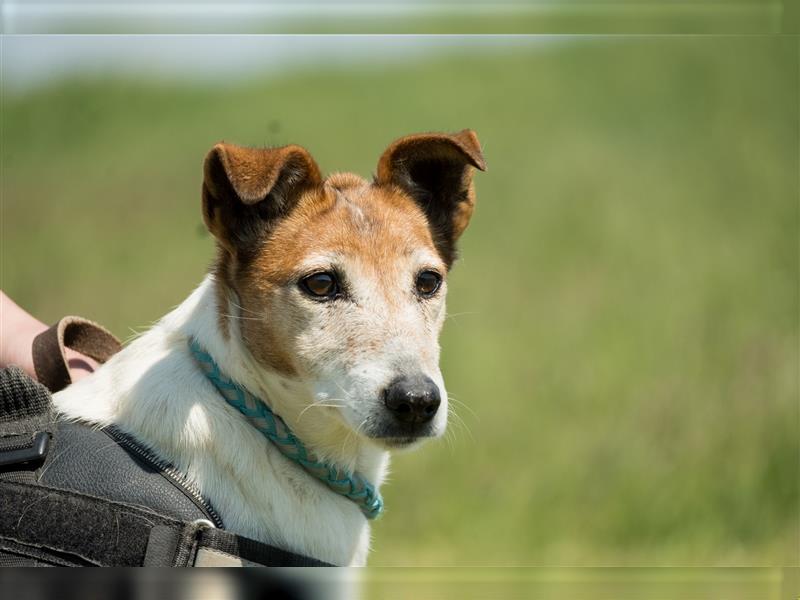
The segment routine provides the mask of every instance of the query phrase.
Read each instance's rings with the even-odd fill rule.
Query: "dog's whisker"
[[[479,422],[480,419],[476,412],[467,404],[458,399],[452,395],[448,394],[448,401],[453,402],[457,404],[465,409],[470,412],[472,416],[476,418]]]
[[[232,299],[229,298],[228,301],[231,304],[235,307],[245,312],[256,312],[249,309],[247,309],[242,306]]]
[[[361,428],[365,425],[366,425],[369,420],[369,417],[366,417],[359,425],[355,431],[356,435],[360,434],[361,430]]]
[[[338,403],[332,403],[316,402],[303,409],[298,417],[298,419],[307,411],[312,408],[341,408],[346,405]]]
[[[337,381],[333,381],[345,397],[347,400],[351,400],[352,398],[351,394]]]
[[[327,398],[317,401],[313,402],[307,406],[299,413],[298,418],[298,422],[302,419],[303,415],[310,409],[316,407],[342,408],[347,404],[343,401],[340,403],[336,401],[340,399]]]
[[[344,439],[342,443],[341,450],[341,454],[345,454],[345,448],[349,442],[354,433],[352,429],[350,429]]]
[[[357,437],[361,429],[361,427],[365,425],[369,419],[369,417],[362,420],[358,427],[354,430],[351,429],[348,433],[343,442],[341,451],[344,455],[345,452],[345,447],[350,440],[353,436]]]
[[[259,313],[259,312],[248,309],[245,308],[238,304],[234,301],[230,299],[227,300],[235,307],[244,312],[250,313],[258,316],[259,317],[263,316]]]
[[[453,431],[454,437],[458,432],[464,429],[472,441],[476,441],[469,425],[461,415],[457,412],[455,407],[452,403],[448,403],[448,417],[452,417],[450,421]],[[473,411],[473,416],[475,416]]]
[[[445,431],[443,438],[448,449],[451,455],[455,455],[455,444],[454,440],[455,440],[454,434],[448,427]]]
[[[455,411],[454,407],[448,405],[448,415],[453,417],[452,423],[465,430],[473,442],[475,440],[474,436],[472,433],[471,429],[461,416]]]
[[[447,313],[445,319],[449,319],[458,317],[463,316],[474,315],[481,314],[477,311],[466,311],[468,312],[452,313]]]
[[[248,320],[261,321],[264,319],[253,317],[248,317],[233,315],[231,314],[221,313],[221,316],[241,320]]]
[[[457,428],[462,426],[460,422],[451,419],[444,433],[445,438],[451,438],[455,441],[457,434]],[[449,410],[448,412],[448,417],[452,414]]]
[[[450,451],[455,455],[457,451],[456,447],[458,439],[457,435],[457,431],[451,430],[448,436]]]
[[[453,417],[455,420],[452,422],[469,430],[468,425],[461,415],[457,412],[452,405],[448,407],[448,415]]]

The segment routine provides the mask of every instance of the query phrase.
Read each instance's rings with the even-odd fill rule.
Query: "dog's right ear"
[[[309,153],[300,146],[292,145],[275,148],[247,148],[219,142],[205,158],[202,196],[204,221],[208,229],[229,252],[236,254],[248,248],[267,231],[274,222],[290,212],[303,192],[320,185],[322,180],[318,166]]]

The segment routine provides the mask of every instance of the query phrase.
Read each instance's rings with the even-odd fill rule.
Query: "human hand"
[[[21,367],[27,374],[36,380],[32,351],[32,344],[35,337],[48,329],[48,326],[33,317],[11,300],[4,292],[0,291],[0,368],[4,368],[12,364]],[[76,351],[66,348],[67,365],[73,382],[77,381],[91,374],[100,366],[98,362]]]

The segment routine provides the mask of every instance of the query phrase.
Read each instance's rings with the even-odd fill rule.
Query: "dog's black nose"
[[[403,375],[391,382],[384,392],[384,401],[387,407],[398,420],[404,423],[424,423],[433,419],[439,407],[441,401],[438,387],[429,377],[421,375],[411,377]]]

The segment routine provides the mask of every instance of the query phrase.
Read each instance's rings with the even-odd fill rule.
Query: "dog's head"
[[[390,449],[409,445],[422,438],[442,435],[447,421],[447,397],[439,366],[438,336],[445,317],[446,278],[456,255],[456,242],[467,226],[474,207],[473,168],[485,169],[478,138],[471,130],[453,134],[417,134],[393,142],[380,157],[373,182],[341,172],[324,179],[311,155],[300,146],[254,149],[220,143],[206,157],[203,191],[203,217],[220,248],[216,275],[221,284],[237,299],[242,340],[257,362],[266,368],[307,385],[308,397],[297,402],[317,403],[359,435]]]

